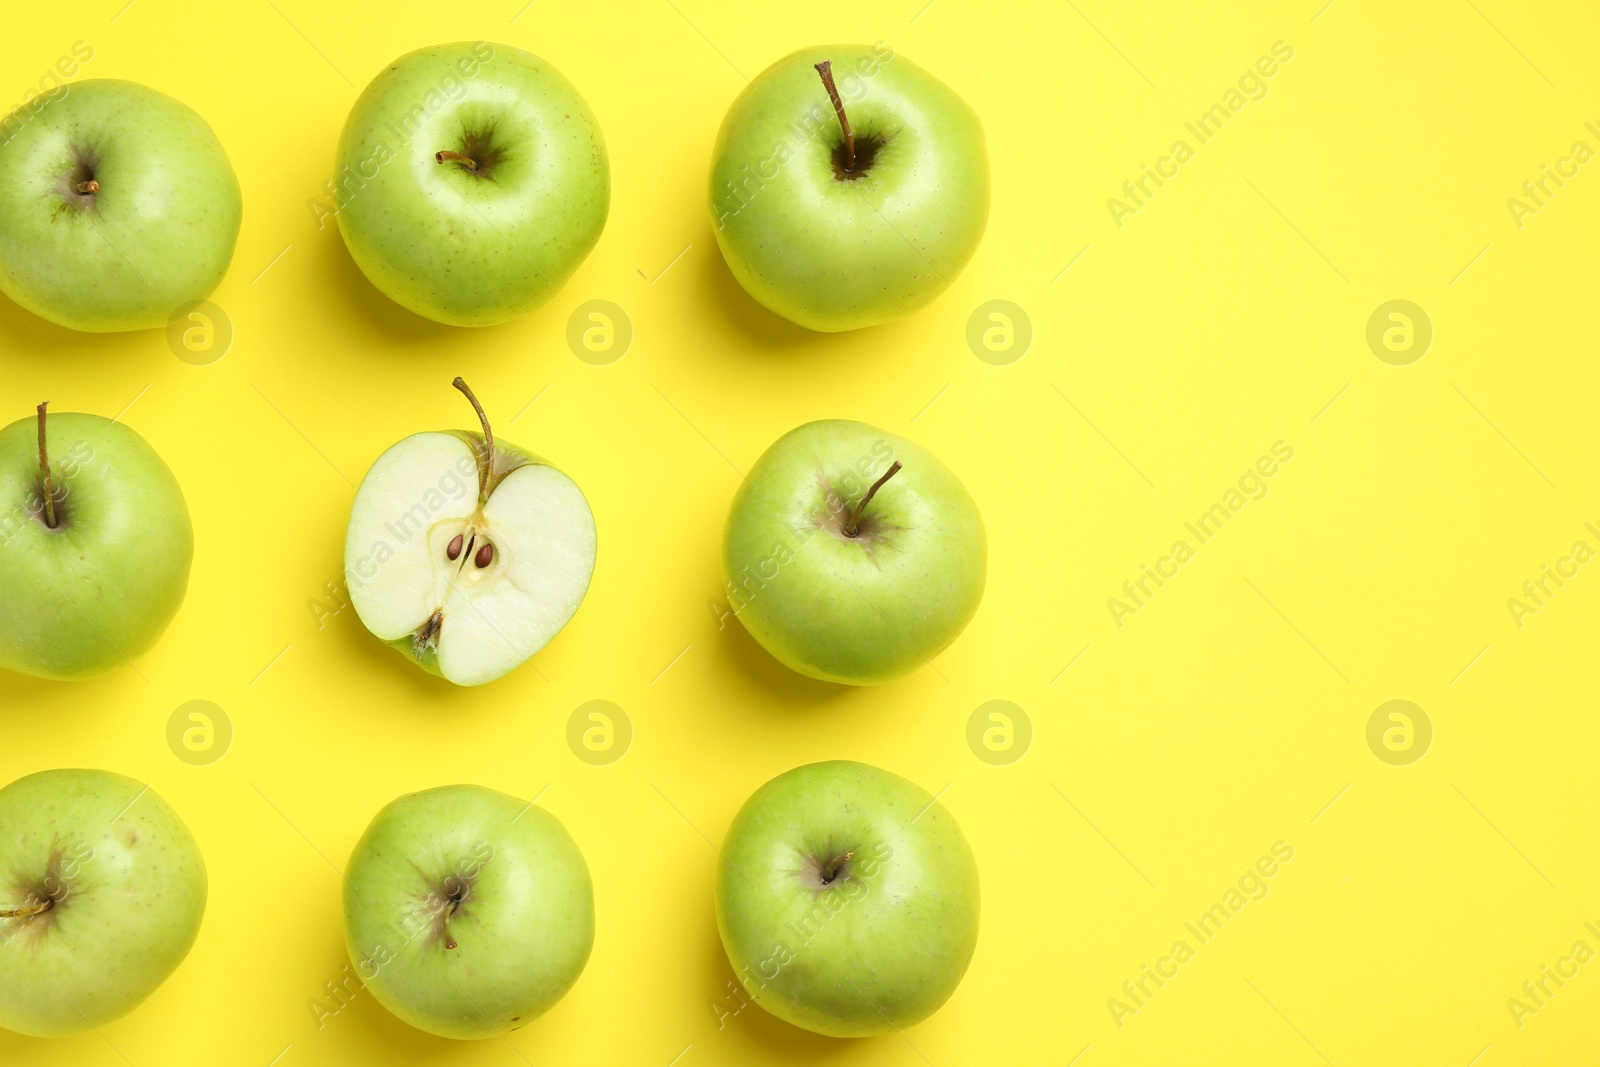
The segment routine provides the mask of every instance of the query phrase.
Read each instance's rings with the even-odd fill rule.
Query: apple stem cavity
[[[834,108],[845,137],[845,157],[843,169],[847,174],[855,171],[856,161],[855,138],[849,123],[842,100],[837,90],[831,70],[831,61],[824,61],[814,65],[820,76]]]
[[[56,529],[58,524],[55,506],[55,489],[51,470],[48,459],[46,435],[46,412],[48,401],[40,403],[37,407],[38,443],[39,460],[43,486],[44,506],[46,521],[49,528]]]
[[[859,535],[859,519],[867,506],[882,486],[903,468],[900,461],[896,460],[884,474],[870,486],[860,501],[851,512],[843,530],[845,536],[853,538]]]
[[[472,172],[478,172],[479,166],[477,160],[465,154],[451,150],[444,150],[436,153],[435,157],[437,164],[443,164],[447,162],[457,162]]]
[[[485,444],[483,456],[479,461],[480,505],[485,502],[494,480],[494,461],[495,449],[491,426],[483,408],[473,392],[461,376],[457,376],[451,384],[467,397],[478,417],[485,437]]]

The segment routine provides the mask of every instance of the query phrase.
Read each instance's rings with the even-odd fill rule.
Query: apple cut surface
[[[346,571],[352,602],[366,627],[430,671],[460,685],[480,685],[504,675],[543,648],[577,611],[592,576],[596,542],[594,519],[581,489],[561,471],[504,442],[496,442],[496,481],[482,500],[476,473],[484,445],[479,434],[426,431],[403,439],[377,459],[358,491],[347,536]]]

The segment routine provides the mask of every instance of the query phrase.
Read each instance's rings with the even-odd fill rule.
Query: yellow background
[[[193,955],[140,1010],[96,1034],[50,1043],[0,1033],[0,1062],[37,1064],[667,1063],[1492,1065],[1588,1063],[1600,1056],[1600,962],[1591,962],[1519,1030],[1505,1002],[1600,922],[1595,654],[1600,563],[1590,563],[1519,630],[1505,602],[1600,520],[1594,319],[1600,162],[1591,162],[1519,230],[1505,201],[1600,123],[1600,19],[1592,5],[1455,0],[1211,4],[816,2],[776,5],[697,0],[315,3],[310,0],[91,0],[11,6],[0,52],[8,108],[79,39],[96,50],[79,76],[135,78],[186,100],[214,125],[240,174],[247,211],[232,270],[214,297],[237,329],[231,352],[210,367],[181,363],[159,333],[77,336],[0,303],[5,420],[36,404],[122,416],[170,462],[187,493],[198,542],[188,599],[164,640],[135,666],[79,685],[0,676],[0,782],[51,766],[102,765],[153,783],[197,833],[211,872],[211,903]],[[720,261],[703,201],[709,150],[722,114],[746,80],[795,46],[881,39],[947,81],[983,116],[996,192],[988,233],[972,264],[937,303],[903,322],[839,337],[791,329],[746,298]],[[571,78],[598,114],[612,155],[614,206],[598,248],[554,302],[517,322],[480,332],[434,327],[373,291],[313,213],[348,106],[384,62],[423,44],[479,37],[539,52]],[[985,903],[979,948],[963,985],[939,1014],[899,1036],[840,1043],[787,1028],[753,1007],[718,1020],[730,975],[712,919],[713,845],[749,791],[794,764],[838,756],[884,765],[942,794],[978,854]],[[719,531],[740,471],[794,424],[830,415],[863,419],[924,443],[961,475],[981,506],[990,536],[989,589],[974,623],[932,667],[876,690],[835,689],[790,675],[717,614]],[[402,791],[465,780],[532,797],[566,822],[592,865],[600,923],[592,962],[565,1002],[508,1040],[456,1045],[407,1029],[363,994],[319,1029],[307,1004],[344,967],[337,868],[376,809]],[[367,635],[349,609],[318,623],[309,604],[338,579],[353,483],[401,435],[472,423],[449,379],[459,372],[482,395],[504,436],[552,458],[589,494],[601,535],[596,580],[577,618],[530,666],[485,689],[459,690],[425,676]],[[1135,616],[1117,628],[1105,604],[1280,439],[1295,458]],[[1233,121],[1119,230],[1105,204],[1280,39],[1295,53]],[[1106,1005],[1279,839],[1296,851],[1253,902],[1120,1029]],[[620,704],[636,729],[631,752],[610,767],[580,763],[564,741],[568,715],[592,698]],[[1367,718],[1388,699],[1415,700],[1434,724],[1432,750],[1412,766],[1385,765],[1366,746]],[[567,316],[591,298],[625,307],[637,336],[621,362],[591,367],[567,350]],[[981,763],[965,742],[968,716],[989,699],[1014,700],[1033,722],[1032,750],[1008,767]],[[216,701],[237,730],[225,759],[194,768],[167,749],[166,720],[188,699]],[[965,341],[968,316],[991,298],[1024,307],[1036,331],[1030,352],[1005,367],[979,361]],[[1364,340],[1371,311],[1403,297],[1432,317],[1433,348],[1410,367],[1380,363]]]

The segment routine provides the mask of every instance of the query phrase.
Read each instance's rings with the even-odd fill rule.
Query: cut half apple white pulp
[[[494,436],[482,407],[460,377],[452,383],[470,399],[483,430],[415,433],[392,446],[373,464],[356,494],[347,535],[345,567],[351,602],[366,628],[426,669],[458,685],[479,685],[501,677],[543,648],[573,617],[591,581],[596,553],[596,529],[585,495],[570,478],[543,459]]]

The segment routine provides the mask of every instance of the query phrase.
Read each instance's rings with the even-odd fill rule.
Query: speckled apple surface
[[[40,471],[37,416],[20,420],[0,430],[0,617],[0,668],[53,678],[81,678],[128,666],[160,637],[180,607],[186,591],[194,549],[194,536],[185,497],[169,466],[135,430],[97,414],[53,411],[46,416],[46,455],[50,457],[55,502],[55,526],[49,525]]]
[[[786,432],[758,458],[733,498],[723,540],[724,591],[733,614],[770,653],[800,673],[826,681],[861,685],[882,683],[927,665],[957,638],[979,608],[986,577],[987,541],[983,521],[968,490],[951,470],[920,445],[868,424],[850,420],[818,420]]]
[[[35,773],[0,789],[0,896],[7,905],[29,906],[34,913],[0,923],[0,1027],[43,1037],[88,1033],[136,1008],[183,961],[198,935],[207,899],[206,868],[194,837],[173,809],[145,784],[119,774],[97,770],[58,770]]]
[[[767,1011],[808,1030],[838,1038],[887,1034],[921,1021],[941,1007],[960,983],[980,939],[980,877],[972,851],[950,813],[921,786],[879,768],[851,761],[829,761],[796,768],[759,787],[734,816],[722,845],[716,885],[718,928],[731,965],[745,992]]]
[[[349,859],[344,899],[347,946],[375,997],[402,1019],[431,1034],[456,1039],[489,1039],[520,1029],[554,1006],[579,978],[592,949],[595,933],[594,890],[581,851],[557,818],[530,802],[478,786],[445,786],[400,797],[378,812]]]
[[[41,769],[102,766],[154,785],[197,835],[212,882],[206,918],[189,958],[136,1010],[94,1032],[51,1041],[0,1030],[0,1063],[47,1067],[415,1067],[614,1063],[683,1067],[913,1067],[997,1064],[1327,1067],[1394,1067],[1546,1067],[1594,1060],[1600,961],[1527,995],[1600,926],[1600,715],[1600,534],[1594,317],[1600,156],[1575,168],[1574,141],[1600,149],[1600,15],[1580,3],[1379,4],[1366,0],[1176,4],[672,0],[388,2],[90,0],[11,6],[0,42],[0,108],[15,106],[82,40],[95,56],[71,77],[139,80],[196,108],[227,146],[246,198],[236,260],[211,299],[233,323],[233,344],[203,367],[176,357],[163,332],[80,335],[0,300],[0,426],[50,408],[121,418],[170,465],[190,507],[196,544],[188,595],[163,636],[132,664],[70,685],[0,671],[0,785]],[[753,300],[725,264],[705,201],[719,124],[751,78],[799,47],[882,41],[947,85],[982,119],[993,191],[984,239],[946,291],[913,315],[828,335],[796,327]],[[400,55],[434,43],[480,39],[543,56],[577,88],[601,124],[612,170],[611,216],[593,250],[552,300],[498,327],[451,329],[410,313],[373,287],[346,250],[326,187],[343,124],[364,87]],[[717,848],[749,795],[793,767],[840,758],[882,767],[936,795],[971,845],[982,883],[981,934],[964,978],[938,1011],[896,1034],[837,1040],[794,1028],[744,994],[715,927]],[[754,640],[727,603],[720,547],[730,505],[757,460],[783,433],[818,419],[855,419],[919,444],[959,476],[983,516],[989,550],[983,602],[962,634],[930,662],[882,686],[843,686],[801,677]],[[595,887],[595,948],[582,976],[552,1009],[504,1038],[458,1043],[409,1027],[367,991],[343,938],[343,868],[374,814],[397,796],[449,783],[478,783],[551,812],[580,844]],[[582,608],[527,664],[486,686],[457,687],[417,669],[362,626],[343,576],[348,519],[362,476],[390,446],[416,432],[474,427],[451,378],[468,379],[502,436],[558,464],[591,504],[601,549]],[[1380,315],[1376,356],[1367,326],[1394,299],[1423,308],[1433,337],[1421,355]],[[1235,90],[1242,105],[1204,144],[1186,128]],[[1406,699],[1431,720],[1431,743],[1383,712]],[[1184,926],[1231,903],[1222,929],[1203,943]],[[212,703],[213,738],[181,708]]]
[[[354,105],[339,141],[334,194],[338,223],[353,257],[376,287],[408,309],[435,321],[468,326],[493,325],[524,313],[553,297],[595,245],[605,224],[610,204],[610,174],[604,138],[594,115],[575,86],[546,59],[504,44],[472,41],[421,48],[398,58],[375,77]],[[441,151],[464,157],[460,162],[441,160]]]
[[[101,332],[161,327],[183,305],[210,296],[229,267],[242,221],[241,189],[224,147],[204,118],[191,105],[144,85],[125,80],[89,78],[66,85],[58,76],[56,85],[7,122],[0,161],[0,247],[0,291],[35,313],[74,329]],[[78,182],[92,180],[99,186],[93,194],[77,190]],[[91,55],[92,45],[75,53]]]

